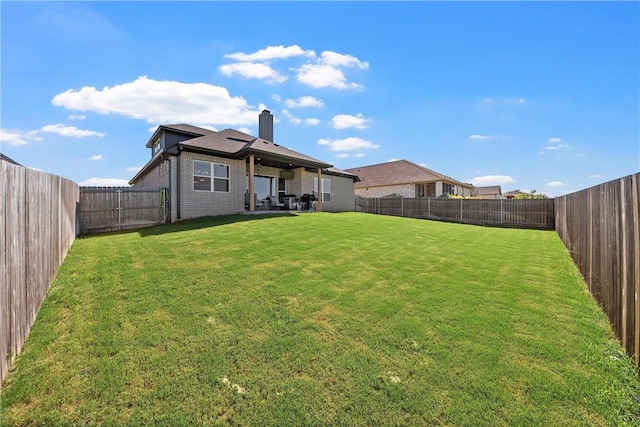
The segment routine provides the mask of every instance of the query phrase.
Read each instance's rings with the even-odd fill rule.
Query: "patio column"
[[[322,211],[322,183],[321,172],[321,168],[318,168],[317,171],[318,188],[317,203],[317,211]]]
[[[248,185],[249,207],[249,211],[252,212],[255,210],[255,199],[254,195],[255,191],[254,184],[254,154],[249,154],[249,168]]]

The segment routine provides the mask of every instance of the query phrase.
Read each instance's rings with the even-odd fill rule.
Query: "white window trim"
[[[204,160],[194,159],[192,163],[192,177],[198,176],[203,177],[210,178],[210,186],[209,190],[197,190],[193,187],[193,191],[202,192],[227,193],[231,193],[231,165],[222,163]],[[195,162],[199,162],[206,163],[210,164],[211,168],[211,176],[201,175],[197,175],[195,171]],[[227,191],[215,191],[215,179],[223,179],[228,181]],[[228,176],[226,177],[215,177],[215,165],[221,166],[225,166],[227,168]]]
[[[320,194],[320,198],[322,203],[331,203],[332,196],[331,179],[327,178],[322,178],[322,188],[323,192]],[[314,192],[319,194],[318,189],[318,178],[314,176]],[[325,201],[324,198],[325,199],[324,195],[325,193],[329,195],[329,201]],[[329,192],[325,191],[327,187],[326,183],[328,182],[328,184]]]

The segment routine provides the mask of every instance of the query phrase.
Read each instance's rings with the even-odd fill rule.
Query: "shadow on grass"
[[[270,218],[296,215],[292,213],[275,213],[255,214],[257,215],[245,215],[241,214],[218,216],[212,216],[186,220],[171,224],[151,227],[135,230],[141,237],[145,237],[170,233],[194,230],[219,226],[242,222],[270,219]]]
[[[297,216],[297,212],[279,212],[275,211],[272,213],[267,213],[251,215],[245,214],[241,214],[214,216],[210,216],[185,220],[170,224],[134,229],[96,233],[81,234],[77,239],[83,239],[113,235],[121,235],[125,234],[138,233],[141,237],[145,237],[206,228],[231,224],[241,222],[270,219],[270,218],[286,216]]]

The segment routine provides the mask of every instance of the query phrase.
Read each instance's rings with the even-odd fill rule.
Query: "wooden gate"
[[[80,229],[80,234],[116,231],[141,228],[162,224],[169,222],[169,194],[167,189],[128,187],[81,187],[79,207]]]

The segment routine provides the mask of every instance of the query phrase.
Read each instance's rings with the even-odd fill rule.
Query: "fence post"
[[[428,201],[428,213],[427,218],[429,219],[431,218],[430,207],[430,202],[431,198],[429,196]]]
[[[463,199],[460,199],[460,222],[464,221],[463,220]]]
[[[403,197],[401,197],[401,217],[404,217],[404,212],[403,201]]]
[[[503,199],[500,199],[500,224],[503,225],[504,221],[504,214]]]
[[[117,209],[118,213],[118,229],[120,232],[121,228],[121,189],[118,188],[117,191],[117,197],[118,205]]]

